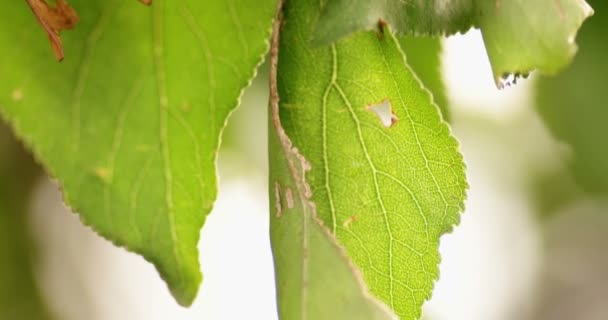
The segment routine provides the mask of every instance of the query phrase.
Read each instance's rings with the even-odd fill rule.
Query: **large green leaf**
[[[0,6],[0,46],[3,56],[0,66],[0,108],[15,130],[62,186],[67,203],[82,216],[84,222],[115,243],[140,254],[155,264],[180,304],[189,305],[194,298],[201,279],[197,249],[200,230],[216,196],[215,161],[221,132],[229,114],[237,105],[242,90],[249,82],[268,47],[267,41],[276,4],[275,0],[255,1],[251,0],[179,1],[155,0],[152,7],[143,6],[136,1],[110,0],[74,0],[70,2],[80,15],[80,22],[76,29],[62,34],[66,59],[61,63],[56,63],[45,35],[24,3],[2,2]]]
[[[26,219],[31,190],[40,174],[40,169],[35,165],[33,160],[14,139],[4,124],[0,122],[0,319],[41,320],[50,319],[46,305],[42,300],[35,279],[35,249],[32,245]]]
[[[361,271],[372,293],[383,300],[403,319],[418,319],[423,301],[429,298],[438,273],[439,256],[438,251],[439,237],[459,221],[459,214],[463,207],[466,185],[462,157],[446,123],[442,121],[429,93],[410,69],[395,37],[387,28],[380,35],[369,32],[357,34],[329,47],[310,47],[308,40],[320,10],[318,1],[287,1],[278,64],[281,117],[288,135],[310,163],[312,169],[307,176],[319,216]]]
[[[608,6],[606,2],[598,0],[590,2],[596,7],[597,14],[581,29],[579,37],[581,50],[570,67],[556,77],[543,77],[538,80],[537,109],[554,135],[572,146],[572,158],[571,167],[578,182],[588,191],[606,194],[608,190],[608,151],[605,140],[608,135],[608,128],[605,123],[608,118],[608,92],[606,88],[605,78],[608,73],[608,64],[606,58],[608,47]]]
[[[516,76],[526,74],[535,69],[548,73],[554,73],[569,63],[576,51],[575,36],[578,29],[584,20],[594,12],[583,0],[511,0],[507,1],[485,0],[417,0],[413,1],[391,0],[335,0],[327,2],[314,35],[315,42],[327,44],[355,31],[375,29],[380,21],[388,22],[398,31],[406,34],[447,35],[465,31],[472,27],[479,27],[482,33],[495,78],[498,84],[512,73]]]

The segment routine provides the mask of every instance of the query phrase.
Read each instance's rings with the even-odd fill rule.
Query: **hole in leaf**
[[[387,99],[379,104],[368,106],[367,109],[373,112],[377,115],[383,126],[387,128],[392,127],[399,119],[393,112],[389,99]]]

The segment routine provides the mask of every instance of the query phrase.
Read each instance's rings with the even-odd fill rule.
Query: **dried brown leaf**
[[[26,0],[37,19],[47,34],[56,57],[59,61],[63,60],[64,56],[60,35],[61,30],[71,29],[75,26],[79,19],[79,18],[74,9],[64,0],[57,0],[55,7],[52,7],[47,4],[45,0]]]

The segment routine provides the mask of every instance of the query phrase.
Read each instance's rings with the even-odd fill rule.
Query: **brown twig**
[[[55,7],[52,7],[47,4],[46,0],[26,0],[26,1],[40,24],[48,36],[53,50],[58,61],[63,60],[64,54],[60,34],[60,32],[67,29],[71,29],[75,26],[79,19],[79,18],[75,10],[64,0],[57,0]],[[143,4],[151,6],[152,0],[139,0]]]
[[[56,57],[59,61],[63,60],[64,56],[60,35],[61,30],[71,29],[75,26],[79,19],[79,18],[74,9],[64,0],[57,0],[55,7],[50,7],[45,0],[26,0],[26,1],[41,25],[47,34]]]

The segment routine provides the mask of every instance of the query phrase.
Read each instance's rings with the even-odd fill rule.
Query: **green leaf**
[[[396,319],[385,307],[368,293],[357,271],[347,258],[343,249],[336,243],[335,239],[317,218],[315,206],[306,194],[308,187],[304,179],[307,163],[290,145],[285,149],[274,128],[270,128],[270,200],[272,205],[271,212],[271,237],[276,273],[277,285],[278,307],[281,319],[301,319],[369,320],[373,319],[382,320]],[[296,170],[297,175],[292,175],[292,169]]]
[[[380,35],[369,32],[357,34],[329,47],[310,47],[308,40],[319,12],[318,1],[287,1],[278,64],[281,117],[287,134],[312,166],[307,176],[319,217],[343,246],[362,274],[372,293],[388,304],[403,319],[419,319],[422,302],[429,298],[438,273],[439,255],[438,251],[439,237],[458,223],[465,196],[466,184],[462,157],[446,123],[442,121],[437,107],[433,103],[430,95],[410,69],[395,37],[387,28]]]
[[[441,59],[442,47],[441,38],[405,36],[399,36],[398,40],[406,56],[407,63],[419,78],[423,84],[433,95],[434,101],[440,109],[444,119],[450,121],[450,114],[448,106],[448,102],[445,85],[443,81],[441,69]]]
[[[283,319],[305,319],[367,320],[371,319],[382,320],[396,319],[382,304],[371,296],[362,281],[358,272],[348,259],[343,250],[317,217],[316,206],[311,199],[311,189],[305,177],[311,166],[294,145],[282,126],[280,117],[277,72],[280,30],[283,22],[281,14],[282,2],[274,28],[271,53],[270,96],[269,142],[271,223],[271,237],[276,271],[279,315]]]
[[[481,29],[496,83],[502,85],[502,80],[511,81],[508,75],[524,75],[535,69],[548,73],[555,73],[569,63],[576,51],[575,35],[582,22],[594,12],[583,0],[537,0],[533,1],[523,0],[498,1],[492,0],[411,1],[391,0],[335,0],[328,1],[315,31],[313,40],[318,43],[328,44],[358,30],[369,30],[377,28],[379,21],[385,21],[402,33],[418,35],[449,35],[476,27]]]
[[[33,160],[14,139],[4,124],[0,123],[0,319],[44,320],[50,318],[46,305],[42,300],[35,281],[35,251],[32,245],[26,217],[31,191],[40,174],[40,170]]]
[[[570,63],[577,50],[575,40],[577,32],[585,19],[593,14],[591,7],[583,0],[543,0],[529,1],[525,0],[497,1],[485,0],[479,6],[480,14],[477,20],[477,25],[481,30],[496,82],[499,83],[501,79],[508,79],[508,74],[524,75],[536,69],[549,74],[555,74]]]
[[[605,54],[608,50],[606,39],[608,27],[608,6],[605,1],[596,0],[591,2],[597,10],[597,14],[582,28],[579,37],[581,49],[571,66],[555,77],[541,77],[537,83],[537,109],[553,134],[559,139],[568,143],[572,148],[572,154],[571,169],[576,180],[588,191],[605,195],[608,191],[608,152],[605,139],[608,135],[608,128],[605,123],[608,118],[608,93],[606,89],[605,80],[608,69]]]
[[[74,30],[62,34],[66,60],[56,63],[45,35],[26,5],[4,2],[0,6],[0,46],[4,56],[0,64],[0,108],[15,130],[62,186],[67,203],[82,216],[82,220],[102,235],[117,244],[142,255],[156,266],[180,304],[187,305],[194,299],[201,279],[197,246],[200,230],[216,196],[215,161],[222,129],[230,112],[237,106],[241,92],[248,84],[268,47],[267,41],[276,4],[275,0],[255,1],[240,0],[190,1],[155,0],[151,7],[143,6],[136,1],[108,0],[75,0],[70,3],[80,14],[80,23]]]

